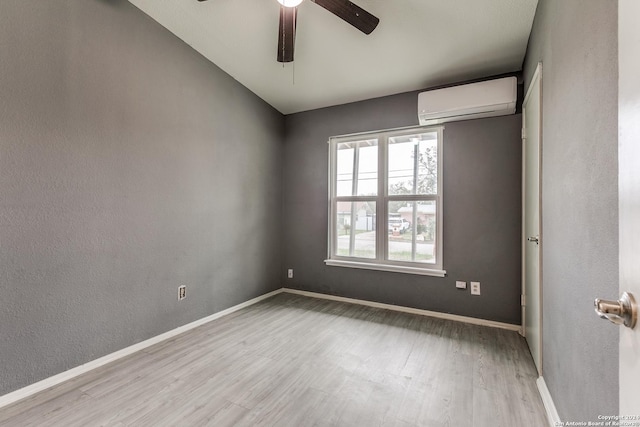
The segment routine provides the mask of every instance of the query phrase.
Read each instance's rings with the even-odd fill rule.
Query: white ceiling
[[[378,17],[381,22],[371,35],[365,35],[321,7],[307,0],[299,6],[294,62],[284,66],[276,61],[279,7],[277,0],[210,0],[203,2],[192,0],[129,0],[135,5],[282,113],[286,114],[345,103],[520,70],[523,60],[538,0],[353,0],[356,4]]]

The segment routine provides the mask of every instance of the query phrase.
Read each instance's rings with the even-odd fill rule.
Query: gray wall
[[[617,122],[617,2],[596,0],[540,0],[524,65],[525,80],[528,87],[538,61],[543,61],[543,165],[542,188],[543,232],[542,260],[543,270],[543,374],[561,418],[565,420],[596,420],[597,414],[618,414],[618,328],[596,317],[593,310],[593,298],[600,297],[616,298],[618,294]]]
[[[1,0],[0,13],[0,395],[280,287],[280,231],[283,116],[124,0]],[[187,284],[187,300],[177,302],[177,285]]]
[[[284,242],[282,284],[287,287],[518,324],[521,319],[520,307],[521,279],[520,257],[521,195],[521,115],[517,115],[446,124],[444,132],[444,265],[449,277],[443,278],[325,266],[324,261],[327,256],[328,138],[335,135],[417,125],[417,91],[388,97],[290,115],[286,117],[286,133],[284,153]],[[455,288],[455,280],[481,281],[482,296],[474,296]],[[294,268],[294,279],[287,279],[284,274],[286,268]]]

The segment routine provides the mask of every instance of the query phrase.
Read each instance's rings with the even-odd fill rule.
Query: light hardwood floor
[[[368,307],[289,294],[279,295],[207,324],[0,410],[0,426],[255,426],[364,426],[539,427],[547,425],[543,406],[535,385],[536,372],[525,342],[514,332]]]

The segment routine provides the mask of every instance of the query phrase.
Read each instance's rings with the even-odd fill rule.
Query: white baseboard
[[[216,313],[138,343],[84,364],[63,372],[7,394],[0,397],[0,409],[37,393],[57,385],[102,366],[163,341],[207,323],[232,313],[275,295],[284,291],[282,289],[278,289]]]
[[[0,408],[2,408],[88,372],[141,350],[207,323],[232,313],[283,292],[311,297],[350,303],[414,314],[427,316],[479,325],[516,331],[520,331],[520,326],[498,322],[450,314],[375,302],[292,289],[286,288],[281,288],[229,308],[209,316],[182,326],[151,338],[89,362],[14,391],[0,397]]]
[[[477,325],[497,328],[520,332],[522,326],[475,318],[470,317],[438,312],[382,303],[350,298],[318,293],[287,288],[283,288],[282,291],[288,293],[311,297],[362,305],[407,313],[420,315],[462,322]]]
[[[544,405],[548,421],[550,427],[554,427],[558,426],[562,424],[554,403],[543,377],[541,375],[536,381],[538,389]]]

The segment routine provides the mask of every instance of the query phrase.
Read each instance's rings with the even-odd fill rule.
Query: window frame
[[[443,277],[447,274],[443,267],[443,137],[444,125],[401,128],[336,136],[328,139],[329,154],[328,159],[328,248],[325,265],[376,270]],[[421,195],[417,194],[403,195],[388,195],[389,142],[390,138],[430,132],[437,132],[437,194]],[[389,219],[388,206],[389,201],[409,201],[413,202],[434,201],[436,206],[436,264],[411,261],[393,261],[388,259],[388,223]],[[378,153],[378,166],[377,173],[378,183],[376,196],[337,196],[337,147],[340,143],[364,141],[377,139]],[[367,258],[337,255],[338,240],[336,219],[338,202],[365,202],[372,201],[376,203],[376,251],[375,258]],[[357,169],[353,169],[353,180],[358,180]],[[411,227],[416,227],[414,221]],[[354,153],[354,158],[358,156]]]

